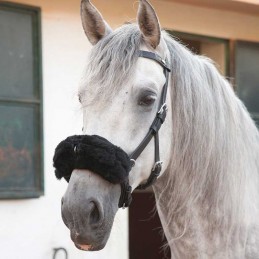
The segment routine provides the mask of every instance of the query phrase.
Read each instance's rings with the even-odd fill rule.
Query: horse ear
[[[99,11],[93,6],[89,0],[82,0],[81,3],[81,17],[83,28],[88,39],[89,39],[90,43],[94,45],[98,43],[101,39],[113,31],[105,21]]]
[[[138,16],[137,16],[139,27],[141,31],[144,38],[145,42],[152,46],[155,50],[158,45],[159,45],[161,36],[161,31],[159,21],[154,9],[151,5],[150,3],[145,0],[140,0],[140,3],[138,11]]]

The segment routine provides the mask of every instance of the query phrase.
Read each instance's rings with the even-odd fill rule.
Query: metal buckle
[[[136,160],[132,159],[130,159],[131,164],[132,162],[131,166],[134,167],[136,163]]]
[[[156,171],[155,170],[159,164],[162,168],[163,161],[157,161],[156,163],[155,161],[154,167],[153,165],[152,171]]]
[[[164,112],[164,111],[168,111],[168,108],[166,103],[164,103],[161,107],[159,111],[158,110],[158,114],[160,114]]]
[[[165,69],[169,72],[171,72],[171,69],[169,68],[165,59],[160,58],[160,61],[162,65],[164,68]]]

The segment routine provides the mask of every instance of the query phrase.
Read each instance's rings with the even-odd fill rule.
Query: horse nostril
[[[97,203],[93,201],[92,201],[88,204],[92,207],[89,214],[89,223],[92,224],[96,224],[100,222],[101,218],[102,218],[100,209]]]
[[[64,197],[62,197],[61,202],[61,207],[64,203]]]

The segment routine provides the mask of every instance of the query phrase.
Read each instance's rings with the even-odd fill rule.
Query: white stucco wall
[[[62,247],[67,249],[70,259],[98,259],[102,258],[109,259],[128,259],[127,211],[121,210],[115,221],[113,232],[106,248],[100,252],[84,252],[76,249],[70,239],[70,235],[61,218],[60,207],[60,200],[65,191],[67,184],[63,181],[56,181],[52,164],[52,159],[56,145],[67,136],[80,133],[82,126],[82,121],[80,107],[77,103],[77,87],[85,61],[87,52],[90,46],[82,30],[79,14],[79,1],[69,1],[71,6],[67,7],[67,1],[62,7],[62,1],[42,1],[20,1],[20,2],[42,7],[43,81],[44,103],[44,137],[45,195],[38,199],[0,201],[0,259],[51,259],[53,254],[53,248]],[[61,259],[65,256],[60,252],[56,259]]]

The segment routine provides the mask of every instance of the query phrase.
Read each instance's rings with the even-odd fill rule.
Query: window
[[[257,122],[257,126],[259,126],[259,43],[246,42],[242,41],[238,41],[235,45],[236,60],[235,61],[236,80],[237,92],[239,96],[243,101],[253,118]]]
[[[206,36],[192,34],[173,31],[175,32],[171,32],[172,35],[177,38],[181,40],[179,41],[186,46],[195,53],[200,55],[204,55],[212,59],[215,63],[217,68],[220,72],[221,74],[225,76],[229,76],[229,41],[225,39],[218,38]]]
[[[40,9],[38,8],[10,3],[0,3],[0,92],[0,198],[36,198],[43,194],[43,167],[42,100],[41,65],[41,42],[40,19]]]

